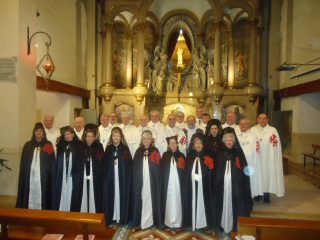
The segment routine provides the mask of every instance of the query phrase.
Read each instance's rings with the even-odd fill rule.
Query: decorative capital
[[[108,83],[103,84],[100,88],[100,94],[104,99],[107,103],[110,102],[111,99],[113,95],[113,91],[114,93],[115,88],[114,86]]]
[[[210,90],[210,94],[213,99],[217,105],[219,104],[224,94],[225,89],[224,88],[221,84],[217,83],[215,83],[211,86]]]
[[[135,97],[139,105],[143,102],[144,98],[147,94],[147,89],[144,85],[140,84],[136,84],[138,85],[133,89],[134,91]]]

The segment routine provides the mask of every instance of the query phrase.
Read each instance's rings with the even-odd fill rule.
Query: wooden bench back
[[[316,154],[317,150],[320,150],[320,145],[318,144],[312,144],[312,148],[314,149],[314,156]]]
[[[254,235],[257,240],[270,239],[293,239],[291,240],[300,239],[319,239],[320,233],[320,221],[311,220],[291,219],[268,218],[248,217],[239,217],[239,224],[238,235]]]

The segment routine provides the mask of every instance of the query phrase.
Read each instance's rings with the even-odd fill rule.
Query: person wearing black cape
[[[83,163],[85,158],[84,153],[84,145],[78,138],[75,133],[73,128],[69,126],[66,126],[61,129],[61,135],[58,141],[57,146],[56,176],[55,184],[55,190],[54,209],[64,211],[80,211],[82,198],[78,198],[82,189],[81,190],[80,183],[82,187],[83,173]]]
[[[25,143],[22,153],[20,167],[18,190],[18,194],[16,206],[18,208],[41,209],[52,209],[53,186],[54,182],[54,166],[55,156],[53,147],[51,142],[47,141],[44,127],[41,122],[37,122],[34,127],[31,140]]]
[[[177,136],[166,137],[168,144],[168,150],[163,155],[160,164],[161,188],[161,217],[162,223],[170,228],[181,228],[183,222],[184,212],[184,206],[183,202],[184,198],[185,168],[185,156],[180,152],[178,147],[179,145]]]
[[[160,165],[161,157],[157,148],[152,145],[153,140],[152,131],[146,130],[142,133],[141,140],[142,142],[140,147],[136,151],[133,161],[131,192],[131,221],[133,227],[138,228],[145,229],[154,225],[159,227],[161,224],[160,195]]]
[[[215,184],[214,180],[215,174],[215,162],[206,144],[203,134],[195,133],[192,138],[189,147],[189,153],[186,160],[186,192],[185,197],[186,205],[186,209],[190,209],[186,213],[184,220],[184,227],[190,227],[191,225],[193,231],[196,229],[204,229],[208,230],[216,227],[216,205],[214,193],[215,191]]]
[[[207,123],[207,124],[205,132],[205,138],[210,151],[212,151],[212,154],[214,158],[216,154],[219,149],[223,146],[222,139],[222,131],[221,122],[217,119],[210,119]]]
[[[236,137],[234,133],[225,133],[222,140],[225,146],[224,148],[217,153],[216,162],[216,175],[217,193],[218,219],[219,226],[223,229],[226,234],[229,234],[232,230],[237,231],[237,224],[238,216],[250,216],[250,212],[252,207],[252,203],[250,187],[250,181],[249,177],[245,175],[245,170],[247,163],[243,153],[239,149],[236,143]]]
[[[77,198],[82,199],[80,212],[89,212],[91,213],[102,212],[101,206],[101,202],[102,196],[101,197],[102,166],[102,162],[104,153],[103,146],[100,142],[98,138],[98,127],[93,124],[87,124],[84,130],[83,136],[84,148],[84,154],[85,158],[83,163],[83,167],[79,176],[80,177],[82,176],[82,180],[80,179],[80,185],[77,187],[79,195]]]
[[[102,205],[106,218],[106,225],[112,225],[113,223],[128,224],[129,218],[129,207],[130,185],[132,170],[132,158],[121,128],[115,126],[112,130],[105,152],[103,163],[103,174]]]

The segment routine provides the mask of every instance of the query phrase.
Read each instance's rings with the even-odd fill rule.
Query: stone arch
[[[181,9],[176,9],[174,10],[169,12],[164,15],[160,21],[160,25],[163,26],[171,17],[179,15],[183,15],[189,17],[195,24],[196,29],[200,29],[200,22],[196,15],[190,11],[189,10]]]
[[[214,11],[215,10],[211,9],[207,11],[203,16],[200,23],[200,32],[203,32],[205,29],[205,25],[206,27],[207,22],[213,19],[215,19],[215,16]]]
[[[116,16],[123,11],[127,11],[131,13],[135,16],[137,16],[139,14],[139,10],[135,5],[131,4],[124,3],[126,4],[120,3],[122,4],[118,4],[111,8],[109,12],[108,10],[107,17],[108,15],[109,19],[113,21]]]
[[[221,6],[219,9],[218,15],[217,18],[220,19],[221,19],[224,14],[226,8],[241,8],[248,13],[249,20],[250,19],[255,19],[256,17],[256,13],[255,8],[249,1],[241,0],[230,0],[221,5]]]

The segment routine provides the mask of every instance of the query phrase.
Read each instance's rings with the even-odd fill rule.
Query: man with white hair
[[[240,145],[245,155],[248,164],[248,168],[247,175],[249,175],[250,179],[251,193],[252,197],[258,197],[254,199],[259,199],[259,196],[263,196],[262,179],[261,157],[260,156],[260,145],[259,140],[256,134],[249,130],[249,126],[250,128],[250,123],[249,119],[245,118],[241,118],[239,122],[240,132],[237,133],[237,137]]]
[[[122,116],[122,123],[119,127],[122,129],[124,136],[129,148],[132,157],[133,156],[134,156],[136,151],[139,146],[141,139],[140,133],[136,126],[132,125],[132,119],[131,115],[127,114],[128,113],[123,113]]]
[[[264,200],[264,202],[269,203],[270,201],[270,193],[274,193],[279,197],[283,197],[285,192],[284,185],[284,181],[282,159],[282,152],[280,139],[277,130],[273,127],[268,124],[269,119],[266,113],[262,113],[258,115],[257,120],[258,124],[250,129],[258,136],[260,144],[260,150],[262,167]]]
[[[140,134],[141,135],[143,131],[148,130],[152,132],[153,138],[156,138],[156,133],[153,129],[148,126],[149,118],[147,114],[142,114],[140,117],[140,125],[136,128],[139,130]]]
[[[78,138],[81,140],[83,135],[84,129],[84,118],[80,116],[74,119],[74,130]]]
[[[164,125],[160,122],[160,114],[158,111],[154,110],[150,112],[151,119],[148,124],[148,126],[156,132],[156,137],[154,138],[155,142],[155,145],[158,149],[161,155],[166,151],[167,151],[167,145],[166,138],[165,129]]]
[[[52,115],[45,115],[43,121],[43,127],[44,125],[47,140],[51,142],[54,148],[55,151],[56,149],[56,145],[57,141],[58,137],[59,139],[60,133],[59,129],[53,127],[54,121],[54,116]]]
[[[205,131],[205,127],[206,127],[204,123],[202,118],[204,113],[204,111],[202,107],[197,107],[196,109],[196,113],[195,126],[198,128],[203,129],[201,130]]]
[[[183,130],[184,129],[188,128],[187,127],[187,125],[184,121],[185,115],[182,111],[178,111],[178,113],[177,111],[175,115],[176,117],[176,126]]]
[[[109,125],[109,116],[107,114],[103,113],[102,115],[101,113],[100,120],[99,132],[100,134],[100,141],[103,146],[104,150],[106,149],[107,144],[110,137],[111,132],[112,128]]]
[[[185,132],[187,139],[187,148],[189,148],[189,145],[191,141],[192,136],[196,133],[200,133],[202,134],[204,133],[202,129],[197,127],[196,124],[196,120],[195,116],[191,115],[187,117],[187,127],[185,131]]]
[[[235,125],[236,117],[234,112],[228,112],[226,117],[226,121],[223,125],[222,123],[222,128],[231,127],[235,130],[235,131],[237,134],[240,130],[239,125]]]
[[[183,131],[183,130],[176,126],[176,118],[174,114],[169,114],[167,118],[167,126],[165,127],[166,133],[166,137],[168,137],[177,136],[179,147],[180,152],[184,154],[186,157],[186,152],[187,140],[184,132]]]

